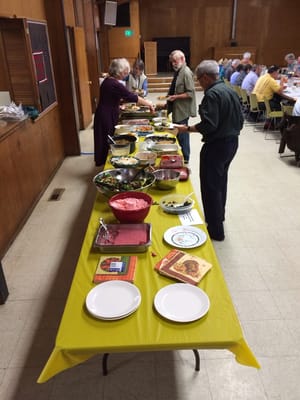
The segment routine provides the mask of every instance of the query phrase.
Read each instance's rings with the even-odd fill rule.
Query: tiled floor
[[[165,400],[300,400],[300,394],[300,223],[300,168],[296,167],[294,158],[279,158],[276,140],[265,140],[262,131],[254,131],[252,126],[245,126],[240,137],[240,147],[230,171],[225,241],[214,245],[249,344],[262,366],[261,370],[245,367],[237,363],[228,351],[201,351],[201,372],[197,373],[193,370],[194,360],[192,351],[115,355],[110,357],[110,374],[102,378],[100,356],[60,374],[44,384],[37,384],[36,380],[51,351],[95,194],[91,180],[97,171],[93,165],[92,130],[87,130],[80,133],[83,155],[66,159],[3,260],[3,265],[10,293],[8,300],[4,306],[0,306],[0,400]],[[191,176],[199,201],[198,160],[201,143],[199,134],[192,134]],[[53,188],[66,188],[60,201],[48,201]]]

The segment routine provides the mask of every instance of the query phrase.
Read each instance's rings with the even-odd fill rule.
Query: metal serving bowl
[[[155,176],[155,184],[154,184],[158,189],[165,190],[170,190],[174,188],[178,184],[180,177],[180,172],[176,170],[172,169],[159,169],[153,172]]]
[[[140,191],[145,192],[154,184],[155,180],[155,175],[150,172],[142,171],[135,180],[134,177],[137,174],[138,170],[137,168],[116,168],[114,169],[106,170],[101,172],[94,177],[93,181],[98,191],[108,197],[110,197],[118,193],[126,191]]]

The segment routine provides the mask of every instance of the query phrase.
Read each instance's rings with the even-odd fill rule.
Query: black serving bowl
[[[117,143],[115,144],[130,144],[130,154],[134,152],[136,148],[136,144],[137,138],[135,135],[127,134],[120,134],[122,135],[117,135],[113,136],[113,140]]]

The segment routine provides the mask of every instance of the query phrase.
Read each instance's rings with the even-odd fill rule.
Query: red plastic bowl
[[[126,192],[119,193],[113,196],[109,199],[108,203],[115,217],[122,223],[139,223],[144,221],[150,210],[150,208],[153,202],[152,197],[146,193],[137,191],[128,191]],[[128,209],[122,209],[115,206],[114,203],[116,200],[125,199],[129,199],[127,198],[142,199],[147,202],[147,206],[142,208],[132,210]]]

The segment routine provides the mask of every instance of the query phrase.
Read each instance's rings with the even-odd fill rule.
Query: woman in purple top
[[[101,86],[100,91],[99,102],[95,113],[94,122],[94,149],[95,155],[94,157],[96,166],[101,166],[105,164],[109,149],[108,136],[114,134],[115,127],[118,123],[120,102],[122,100],[126,102],[133,102],[142,105],[148,106],[153,113],[154,111],[152,104],[148,101],[129,91],[122,82],[130,72],[130,66],[128,61],[122,57],[118,59],[115,59],[111,62],[108,75],[104,80]]]

